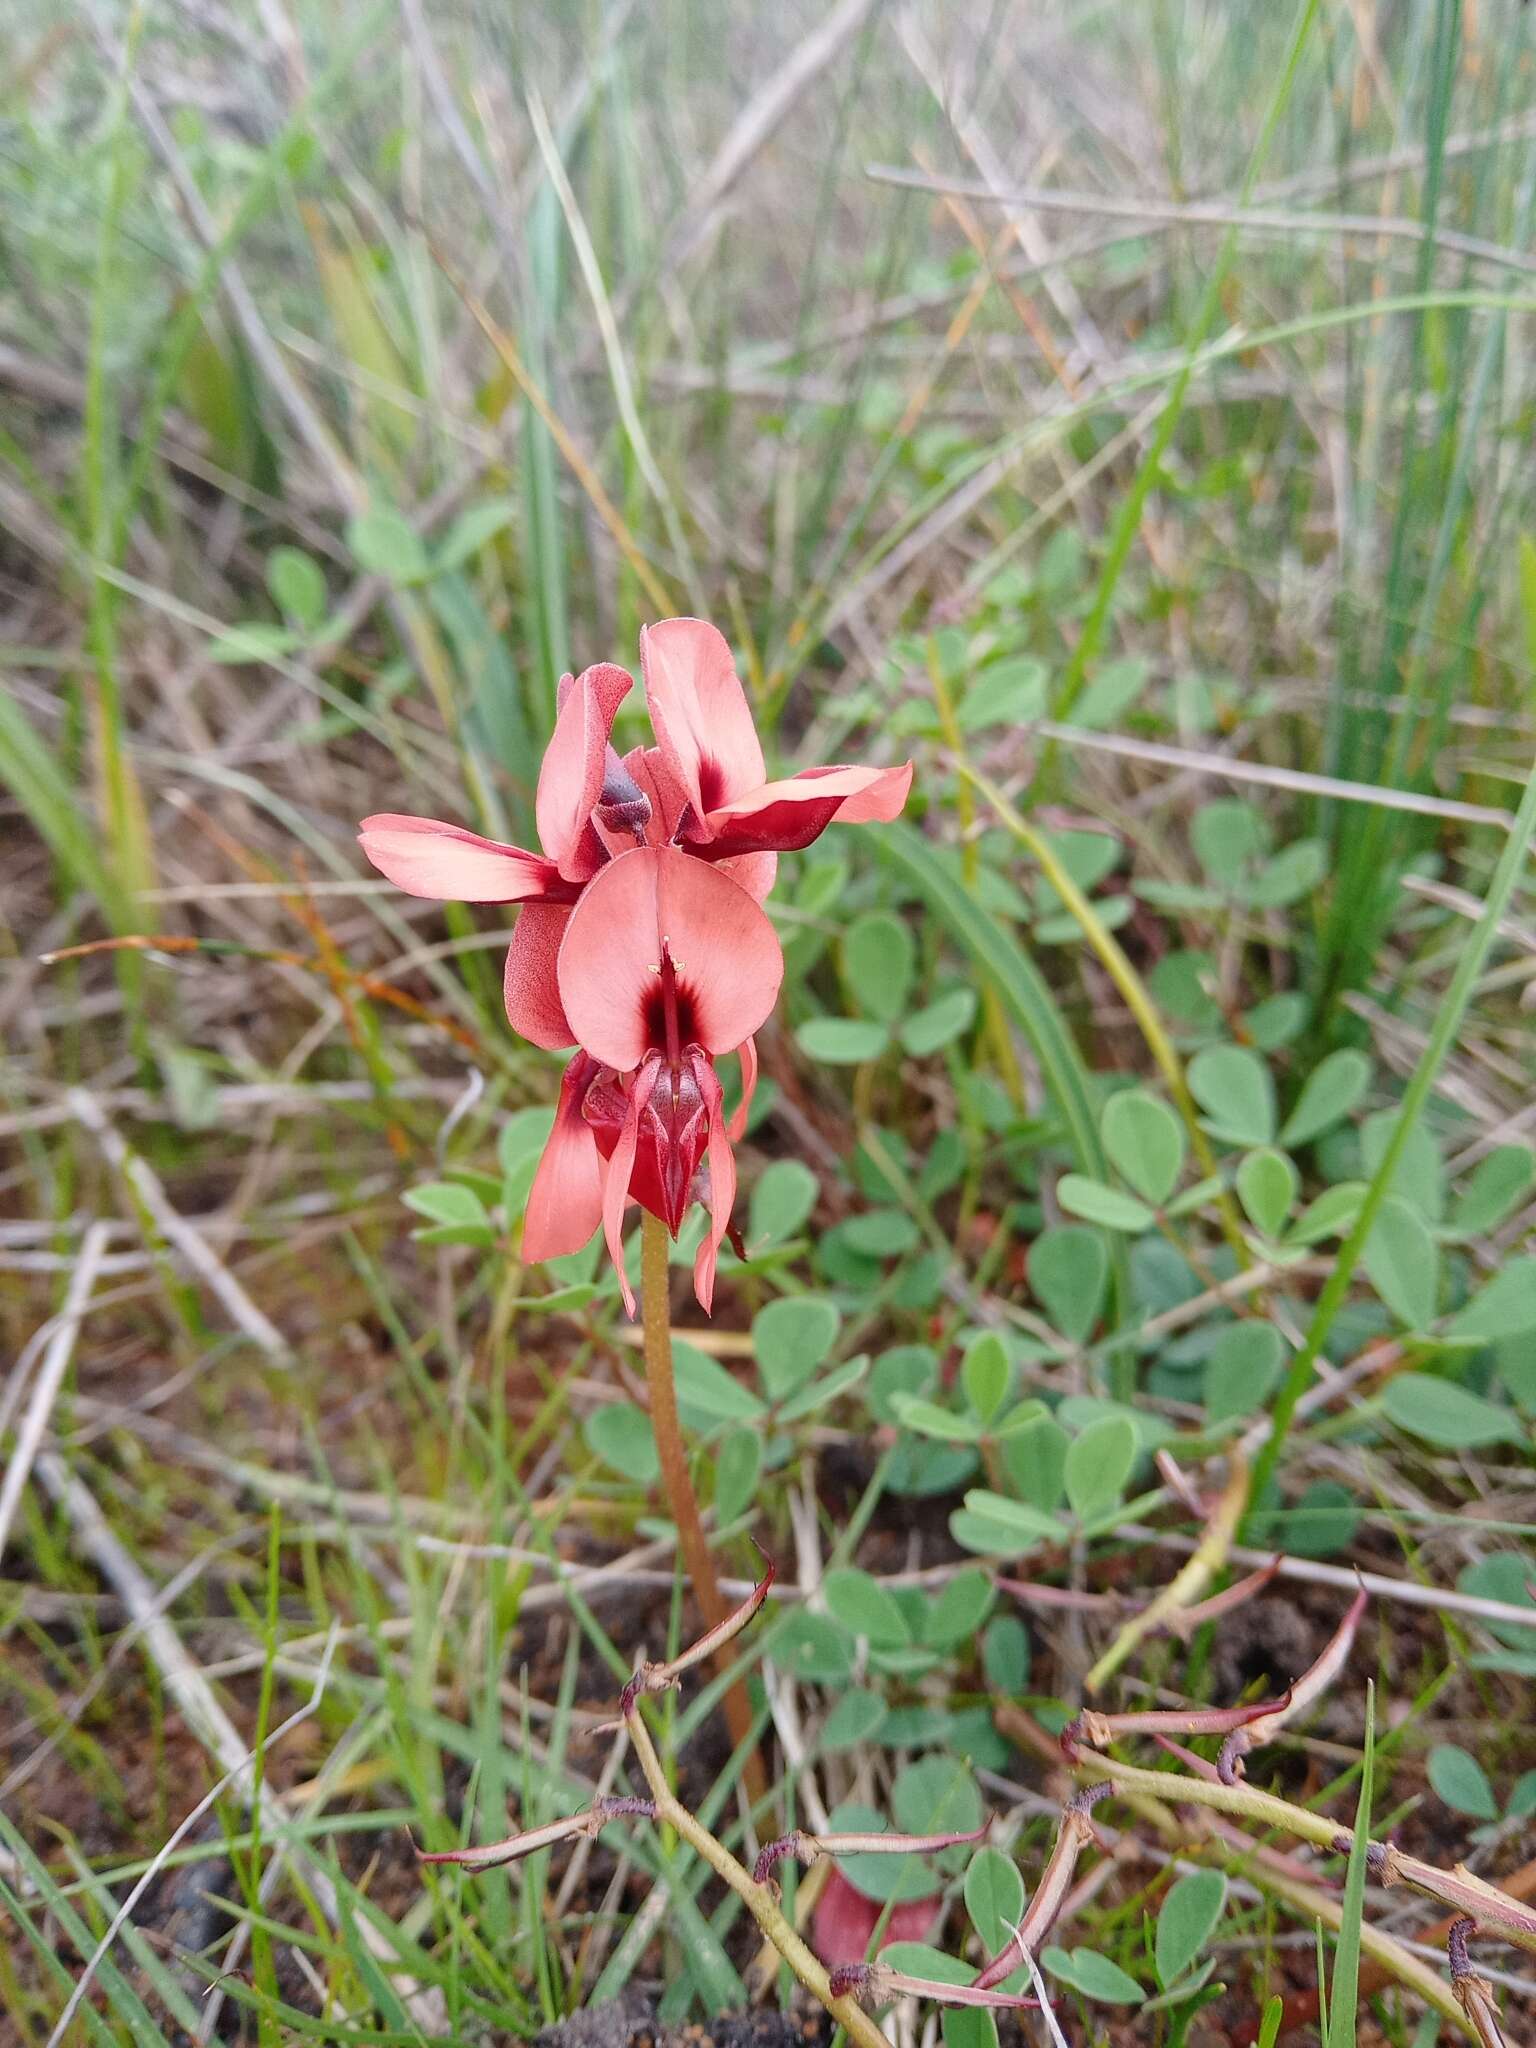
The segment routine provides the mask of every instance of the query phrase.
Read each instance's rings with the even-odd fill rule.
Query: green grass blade
[[[16,799],[67,875],[71,884],[96,898],[113,925],[126,929],[129,897],[105,861],[78,798],[61,767],[14,697],[0,690],[0,782]]]
[[[959,877],[947,868],[917,830],[900,822],[877,829],[862,827],[879,858],[912,885],[961,950],[995,991],[1006,1013],[1033,1049],[1047,1090],[1063,1124],[1073,1160],[1082,1172],[1102,1179],[1109,1171],[1100,1141],[1090,1076],[1050,986],[1018,942],[966,892]],[[1129,1300],[1126,1260],[1123,1242],[1117,1238],[1109,1244],[1114,1290],[1122,1312]]]
[[[869,831],[869,843],[883,861],[912,884],[961,949],[997,991],[1012,1021],[1022,1032],[1036,1055],[1048,1091],[1064,1125],[1075,1162],[1082,1172],[1102,1176],[1108,1171],[1099,1139],[1089,1076],[1050,986],[1023,948],[965,892],[962,884],[915,829],[900,823]]]
[[[98,1946],[94,1934],[74,1908],[66,1902],[53,1875],[18,1830],[0,1812],[0,1839],[38,1896],[46,1903],[50,1918],[82,1959],[92,1956]],[[138,1993],[111,1958],[103,1955],[97,1962],[96,1978],[113,2012],[137,2048],[168,2048],[167,2040]],[[90,2009],[82,2003],[81,2012]]]
[[[1326,2048],[1355,2048],[1366,1859],[1370,1828],[1374,1763],[1374,1686],[1368,1687],[1364,1751],[1354,1833],[1348,1865],[1330,1999]]]
[[[1250,1502],[1260,1500],[1279,1463],[1300,1398],[1311,1384],[1319,1356],[1348,1293],[1366,1243],[1439,1074],[1457,1040],[1481,971],[1518,885],[1536,828],[1536,772],[1534,768],[1526,780],[1522,801],[1484,899],[1482,915],[1465,944],[1444,997],[1435,1012],[1427,1043],[1403,1096],[1392,1131],[1353,1226],[1320,1293],[1303,1342],[1292,1361],[1273,1406],[1271,1432],[1256,1462]]]
[[[1103,569],[1087,616],[1056,693],[1051,714],[1058,722],[1066,717],[1087,683],[1090,667],[1103,644],[1118,586],[1147,502],[1173,440],[1202,347],[1216,319],[1237,245],[1236,227],[1228,228],[1212,266],[1187,340],[1185,353],[1137,473],[1116,515]],[[1301,62],[1319,6],[1319,0],[1303,0],[1285,62],[1239,192],[1238,206],[1248,204],[1297,79]],[[1049,743],[1042,751],[1036,782],[1048,775],[1053,750]]]

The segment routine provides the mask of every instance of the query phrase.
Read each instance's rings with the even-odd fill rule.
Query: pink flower
[[[677,837],[694,854],[713,861],[800,849],[812,843],[831,822],[887,822],[899,815],[911,787],[912,763],[889,769],[848,766],[812,767],[788,778],[767,782],[760,742],[726,641],[716,628],[698,619],[678,618],[641,629],[641,659],[648,704],[662,764],[673,785],[687,799]]]
[[[725,870],[761,903],[773,885],[777,852],[808,846],[832,822],[888,821],[900,813],[911,785],[912,768],[814,767],[768,783],[755,726],[726,641],[715,627],[683,617],[644,628],[640,647],[648,702],[658,744],[619,758],[608,742],[613,718],[634,680],[623,669],[604,663],[561,681],[557,725],[542,763],[535,798],[541,854],[487,839],[458,826],[414,816],[383,813],[364,819],[360,839],[365,855],[398,887],[425,898],[522,905],[505,965],[504,994],[509,1021],[519,1034],[550,1051],[576,1042],[557,995],[556,961],[571,907],[606,861],[632,844],[677,845]]]
[[[862,1964],[886,1907],[857,1889],[839,1866],[834,1865],[814,1911],[811,1941],[819,1958],[829,1967]],[[896,1903],[891,1909],[880,1943],[881,1950],[897,1942],[930,1940],[943,1907],[941,1893],[927,1898]]]
[[[632,1198],[661,1218],[674,1235],[693,1200],[708,1207],[711,1225],[694,1262],[695,1292],[710,1311],[718,1252],[729,1226],[737,1179],[730,1139],[742,1130],[757,1067],[752,1035],[773,1009],[784,969],[778,939],[762,909],[739,883],[674,847],[646,847],[623,852],[590,884],[570,917],[557,961],[557,992],[580,1048],[563,1077],[554,1127],[530,1192],[524,1229],[523,1256],[536,1261],[579,1249],[601,1222],[630,1314],[635,1306],[624,1264],[621,1231],[625,1205]],[[734,1050],[741,1053],[745,1098],[728,1130],[715,1058]]]
[[[554,1128],[530,1195],[522,1248],[531,1261],[579,1249],[601,1221],[631,1315],[635,1305],[622,1262],[623,1208],[632,1198],[664,1220],[674,1235],[693,1200],[705,1203],[712,1221],[695,1263],[695,1292],[709,1311],[719,1248],[729,1230],[736,1178],[730,1140],[742,1130],[758,1067],[752,1035],[772,1010],[784,967],[777,939],[760,906],[774,882],[778,852],[806,847],[833,821],[889,821],[903,808],[913,770],[826,765],[769,783],[749,707],[723,635],[702,620],[673,618],[641,631],[642,666],[656,744],[619,757],[609,741],[614,717],[634,679],[609,663],[561,681],[556,726],[539,772],[534,813],[542,852],[534,853],[425,818],[382,813],[364,820],[359,839],[369,860],[400,888],[422,897],[520,905],[505,970],[504,998],[512,1028],[544,1049],[578,1048],[563,1077]],[[728,1131],[715,1059],[734,1050],[742,1059],[744,1099]]]
[[[571,908],[610,855],[594,821],[613,757],[608,741],[614,714],[634,683],[627,671],[606,663],[561,681],[556,725],[541,765],[534,811],[543,855],[485,838],[457,826],[410,815],[377,814],[364,819],[359,837],[365,855],[394,884],[412,895],[437,899],[522,905],[504,969],[504,999],[509,1020],[516,1032],[549,1051],[569,1046],[574,1040],[556,993],[555,961]]]

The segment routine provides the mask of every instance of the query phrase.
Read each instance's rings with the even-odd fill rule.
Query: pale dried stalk
[[[1127,1622],[1084,1680],[1088,1692],[1096,1692],[1129,1657],[1148,1634],[1170,1625],[1175,1614],[1201,1599],[1215,1574],[1225,1564],[1247,1503],[1248,1471],[1242,1456],[1234,1450],[1226,1487],[1191,1557],[1157,1598]]]
[[[64,1099],[76,1119],[91,1131],[108,1162],[122,1177],[136,1203],[230,1315],[239,1329],[276,1365],[291,1366],[294,1357],[286,1339],[209,1247],[205,1237],[174,1208],[157,1176],[141,1156],[133,1152],[91,1094],[81,1088],[69,1088]]]
[[[671,1826],[742,1900],[763,1933],[802,1984],[843,2027],[859,2048],[889,2048],[882,2033],[853,1997],[833,1990],[828,1972],[783,1914],[772,1887],[757,1883],[750,1872],[675,1798],[636,1702],[626,1719],[631,1742],[653,1799],[658,1820]]]
[[[1256,1718],[1233,1730],[1223,1744],[1217,1766],[1220,1777],[1230,1784],[1240,1772],[1243,1758],[1248,1752],[1269,1742],[1293,1717],[1306,1709],[1334,1682],[1346,1664],[1369,1597],[1363,1584],[1335,1633],[1306,1674],[1290,1688],[1284,1700],[1273,1711]]]
[[[1274,1828],[1341,1854],[1354,1842],[1350,1826],[1310,1811],[1239,1781],[1229,1785],[1220,1781],[1146,1770],[1107,1757],[1093,1756],[1084,1758],[1084,1767],[1122,1791],[1213,1809],[1263,1828]],[[1401,1883],[1440,1902],[1515,1945],[1536,1954],[1536,1912],[1459,1864],[1448,1872],[1387,1844],[1371,1843],[1367,1851],[1370,1873],[1383,1887]]]
[[[1108,1788],[1095,1784],[1074,1795],[1064,1806],[1056,1843],[1024,1915],[1007,1944],[982,1969],[975,1981],[977,1989],[990,1989],[1033,1956],[1054,1923],[1069,1890],[1081,1850],[1095,1837],[1089,1811]]]
[[[87,1227],[72,1274],[63,1310],[54,1324],[39,1371],[16,1435],[16,1440],[0,1484],[0,1558],[4,1553],[12,1521],[41,1444],[60,1388],[74,1352],[76,1342],[111,1235],[111,1225],[95,1219]]]

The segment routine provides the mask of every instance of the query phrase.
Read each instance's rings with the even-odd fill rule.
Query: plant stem
[[[759,1883],[673,1794],[637,1704],[626,1718],[631,1741],[656,1806],[658,1820],[668,1823],[743,1901],[764,1934],[804,1986],[837,2019],[858,2048],[889,2048],[883,2033],[851,1996],[832,1997],[827,1971],[784,1915],[770,1886]]]
[[[1233,1783],[1131,1766],[1104,1755],[1082,1755],[1081,1768],[1095,1778],[1107,1778],[1119,1792],[1213,1809],[1260,1828],[1280,1830],[1320,1848],[1347,1853],[1354,1841],[1354,1827],[1298,1806],[1239,1780]],[[1491,1933],[1526,1950],[1536,1953],[1536,1911],[1459,1865],[1449,1872],[1383,1844],[1381,1869],[1372,1864],[1372,1875],[1383,1886],[1403,1884],[1458,1911],[1471,1914]]]
[[[648,1211],[642,1211],[642,1329],[650,1415],[664,1487],[686,1568],[707,1629],[714,1629],[731,1612],[719,1589],[692,1482],[677,1409],[671,1348],[668,1236],[664,1223]],[[723,1704],[733,1746],[738,1748],[750,1737],[754,1712],[744,1682],[739,1679],[726,1693]],[[761,1759],[754,1750],[748,1754],[743,1776],[753,1804],[764,1796],[766,1785]],[[717,1668],[723,1669],[730,1660],[728,1647],[717,1654]]]

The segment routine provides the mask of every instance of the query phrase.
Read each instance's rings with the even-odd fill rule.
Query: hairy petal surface
[[[553,896],[573,900],[576,893],[551,860],[448,823],[406,814],[375,814],[363,820],[358,840],[367,858],[393,884],[405,892],[422,898],[480,903],[512,903]]]
[[[593,1056],[620,1072],[632,1072],[650,1050],[668,1050],[660,1031],[661,964],[665,950],[675,967],[683,1043],[695,1042],[713,1056],[734,1050],[762,1024],[774,1006],[783,973],[783,956],[771,923],[746,891],[712,867],[675,847],[646,847],[618,856],[589,884],[567,925],[557,967],[560,997],[574,1037]]]
[[[617,708],[634,684],[628,672],[612,664],[598,664],[578,676],[562,678],[559,695],[560,711],[539,772],[535,808],[540,842],[565,879],[580,883],[588,879],[604,861],[605,851],[590,822],[602,788],[609,735]]]
[[[596,1140],[581,1112],[585,1095],[600,1071],[598,1064],[578,1049],[562,1077],[553,1128],[534,1177],[527,1204],[522,1243],[523,1259],[532,1262],[561,1256],[584,1247],[603,1219],[602,1164]]]
[[[648,706],[665,767],[692,807],[699,838],[709,839],[708,815],[718,804],[760,786],[766,774],[761,746],[728,643],[717,628],[699,619],[681,618],[660,621],[641,630],[641,658]]]
[[[561,943],[572,912],[569,904],[529,903],[519,913],[504,968],[504,1001],[508,1019],[514,1031],[545,1050],[560,1050],[576,1042],[561,1002],[557,981],[557,963]]]

